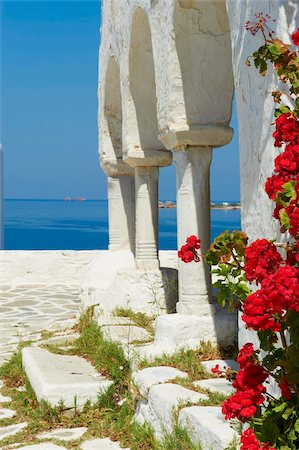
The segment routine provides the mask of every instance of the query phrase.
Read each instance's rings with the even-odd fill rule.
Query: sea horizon
[[[4,203],[4,226],[5,230],[4,243],[4,250],[100,250],[108,248],[108,199],[91,199],[84,201],[64,201],[64,199],[6,199]],[[164,250],[177,250],[177,219],[176,208],[159,208],[159,249]],[[211,240],[226,229],[231,230],[240,229],[240,209],[211,209]]]

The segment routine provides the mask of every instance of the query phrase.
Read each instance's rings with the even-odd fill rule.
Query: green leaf
[[[295,430],[299,435],[299,417],[294,424],[294,428]]]
[[[288,215],[285,210],[286,209],[281,209],[279,212],[280,221],[283,226],[287,229],[291,228],[290,227],[290,219]]]

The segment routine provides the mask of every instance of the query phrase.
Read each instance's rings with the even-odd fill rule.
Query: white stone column
[[[136,246],[135,255],[137,268],[142,269],[159,269],[158,250],[158,179],[159,171],[158,167],[147,166],[149,167],[135,167],[135,187],[136,209]]]
[[[204,255],[210,245],[210,167],[212,156],[212,147],[188,146],[183,150],[175,150],[173,154],[177,169],[177,198],[178,248],[185,244],[187,236],[194,235],[199,237],[201,241],[201,248],[200,252]],[[211,274],[202,257],[200,262],[185,263],[179,260],[179,301],[177,305],[177,312],[183,314],[205,315],[211,310],[210,299],[211,292],[210,275]]]
[[[130,250],[134,253],[135,243],[135,195],[134,176],[123,175],[122,176],[108,177],[108,205],[109,227],[109,250]]]
[[[4,185],[3,178],[4,171],[3,168],[3,152],[1,144],[0,145],[0,250],[4,248],[4,211],[3,213],[4,205],[4,196],[3,183]]]

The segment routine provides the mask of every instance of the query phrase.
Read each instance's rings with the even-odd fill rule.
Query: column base
[[[237,342],[237,315],[236,311],[232,313],[216,305],[214,312],[208,315],[194,316],[182,314],[169,314],[157,317],[155,324],[155,343],[142,346],[139,353],[142,358],[152,359],[163,354],[171,355],[177,352],[181,349],[198,349],[202,342],[209,342],[220,347],[222,349],[230,350],[236,346]]]
[[[156,260],[149,260],[135,259],[137,269],[146,270],[156,270],[160,268],[160,265],[159,260],[155,259]]]

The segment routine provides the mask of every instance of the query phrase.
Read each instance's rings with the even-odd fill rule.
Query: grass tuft
[[[126,317],[131,319],[133,324],[140,327],[144,328],[148,331],[153,334],[154,333],[153,324],[155,317],[147,315],[147,314],[139,312],[135,312],[128,308],[124,308],[118,307],[113,311],[113,315],[116,317]]]

